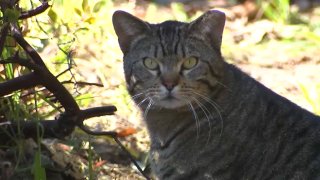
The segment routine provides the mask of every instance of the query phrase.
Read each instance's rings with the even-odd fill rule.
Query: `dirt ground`
[[[302,92],[301,88],[301,84],[307,84],[311,88],[315,87],[316,85],[320,83],[320,60],[309,60],[307,61],[301,61],[296,64],[292,64],[289,62],[282,63],[276,62],[272,62],[272,66],[267,66],[259,64],[251,64],[241,63],[237,64],[238,67],[263,84],[277,93],[285,97],[299,105],[311,111],[313,110],[306,98]]]

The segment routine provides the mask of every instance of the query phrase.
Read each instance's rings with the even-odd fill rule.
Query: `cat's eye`
[[[149,69],[152,70],[157,70],[159,66],[156,60],[152,58],[144,58],[143,61],[144,66]]]
[[[188,57],[183,63],[182,65],[183,69],[187,70],[191,69],[197,65],[198,61],[198,59],[194,57]]]

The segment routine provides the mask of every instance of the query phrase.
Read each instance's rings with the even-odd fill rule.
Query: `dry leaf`
[[[119,132],[118,132],[117,136],[118,134],[118,137],[126,137],[136,133],[138,131],[134,128],[130,127],[123,129]]]

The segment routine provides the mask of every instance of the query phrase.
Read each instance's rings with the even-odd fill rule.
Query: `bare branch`
[[[74,114],[78,113],[80,109],[78,105],[75,101],[71,94],[68,91],[56,78],[46,67],[41,57],[40,56],[30,45],[23,37],[21,33],[18,29],[17,27],[13,27],[12,31],[13,35],[17,42],[26,52],[36,64],[32,64],[31,62],[27,61],[16,61],[21,65],[28,66],[35,71],[41,84],[45,86],[50,92],[52,92],[65,109],[67,111],[70,113],[74,113]]]
[[[113,131],[105,132],[96,132],[89,130],[86,126],[82,125],[84,120],[92,117],[108,115],[112,115],[117,109],[113,106],[106,106],[102,107],[89,108],[85,110],[81,110],[79,114],[74,114],[64,113],[60,115],[57,119],[53,120],[42,120],[38,122],[30,120],[24,121],[20,121],[19,124],[22,128],[22,134],[25,136],[22,138],[36,138],[37,134],[36,130],[38,123],[43,127],[43,138],[63,138],[71,134],[74,129],[76,125],[85,132],[94,135],[105,135],[113,137],[117,136],[117,133]],[[0,139],[4,138],[2,132],[9,132],[10,135],[14,136],[19,131],[18,126],[17,120],[14,121],[9,121],[12,123],[6,124],[1,126],[2,130],[0,133]]]
[[[104,107],[100,107],[90,108],[85,110],[81,110],[79,114],[81,115],[79,115],[80,117],[78,118],[83,119],[88,119],[94,117],[109,115],[113,115],[115,111],[117,111],[116,107],[114,106],[102,106]]]
[[[42,66],[46,68],[46,67],[40,56],[35,50],[23,37],[18,27],[17,26],[13,26],[12,29],[12,35],[20,46],[22,47],[35,63]]]
[[[12,58],[5,60],[0,60],[0,64],[15,63],[28,68],[34,72],[0,83],[0,97],[21,89],[31,88],[38,85],[42,85],[51,92],[65,110],[65,113],[62,114],[54,120],[44,120],[40,121],[24,120],[10,120],[3,118],[11,123],[4,123],[0,124],[0,142],[6,142],[9,138],[19,134],[23,136],[18,138],[37,138],[37,131],[40,124],[42,132],[41,133],[43,138],[57,138],[61,139],[71,134],[76,126],[77,126],[85,132],[92,135],[106,135],[112,137],[134,164],[146,179],[150,179],[140,167],[134,158],[122,144],[118,138],[117,132],[113,131],[95,132],[86,127],[83,123],[86,119],[99,116],[112,115],[117,110],[115,106],[110,106],[98,107],[81,110],[69,91],[57,79],[63,72],[56,77],[49,71],[41,57],[37,52],[24,38],[17,24],[13,24],[5,23],[0,32],[0,54],[2,53],[9,30],[11,30],[11,34],[16,41],[24,50],[31,59],[24,59],[18,56],[18,53]],[[43,12],[51,6],[44,0],[41,6],[31,10],[21,13],[19,19],[26,19],[37,15]],[[99,83],[75,82],[75,84],[92,85],[101,86]],[[71,81],[67,81],[63,83],[74,83]],[[67,71],[73,67],[70,65]],[[1,6],[2,10],[5,6]]]
[[[7,142],[10,137],[15,137],[18,133],[16,132],[22,132],[20,133],[23,137],[17,137],[20,138],[32,138],[36,139],[37,137],[37,129],[39,125],[43,128],[39,128],[44,132],[41,132],[43,138],[55,138],[62,139],[72,133],[74,129],[74,126],[66,126],[66,124],[65,123],[61,123],[59,119],[55,120],[44,120],[40,121],[30,120],[26,121],[22,120],[14,120],[9,121],[12,123],[5,125],[1,125],[0,138],[1,142]],[[18,124],[17,121],[21,121]]]
[[[24,19],[29,18],[33,16],[35,16],[42,13],[50,7],[50,6],[48,2],[43,2],[43,4],[36,8],[25,12],[22,12],[20,16],[19,15],[19,19]]]
[[[18,77],[15,78],[4,82],[0,83],[0,95],[1,97],[9,94],[13,92],[18,90],[31,88],[40,84],[38,79],[36,73],[32,72],[32,73]]]

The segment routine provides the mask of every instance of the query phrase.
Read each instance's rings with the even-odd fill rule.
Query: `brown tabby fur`
[[[150,24],[122,11],[115,12],[113,18],[114,27],[119,39],[119,43],[124,55],[124,70],[129,93],[144,113],[145,121],[151,137],[151,145],[152,169],[158,179],[227,179],[234,180],[238,179],[275,180],[300,179],[320,179],[320,118],[278,95],[244,73],[234,66],[225,62],[221,54],[220,48],[225,19],[225,14],[212,9],[191,23],[185,23],[174,21],[168,21],[158,24]]]

